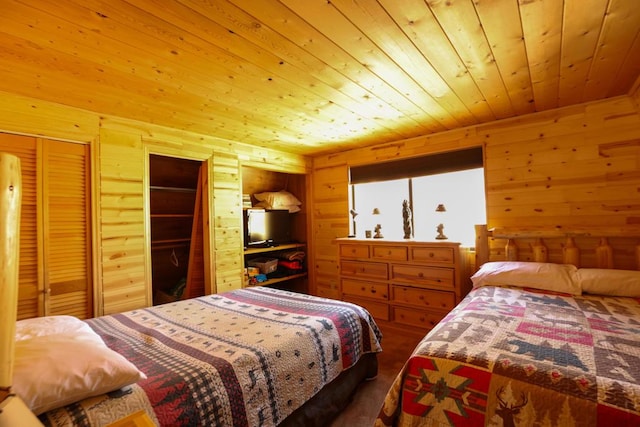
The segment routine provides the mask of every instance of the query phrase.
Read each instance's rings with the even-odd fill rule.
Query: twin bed
[[[617,236],[606,238],[591,230],[570,234],[557,230],[553,232],[523,231],[512,233],[480,229],[477,252],[480,268],[473,277],[473,290],[418,345],[391,387],[376,422],[376,426],[601,426],[640,426],[640,272],[630,268],[640,269],[640,238]],[[581,251],[581,244],[596,245]],[[621,264],[625,269],[612,269]],[[492,249],[485,242],[493,242]]]

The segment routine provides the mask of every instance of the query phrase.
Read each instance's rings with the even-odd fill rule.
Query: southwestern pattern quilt
[[[123,391],[88,399],[42,415],[41,420],[47,425],[99,426],[108,424],[140,409],[145,409],[159,426],[275,426],[342,372],[356,363],[363,354],[381,351],[379,330],[367,311],[357,305],[264,287],[257,287],[208,296],[87,320],[109,346],[133,362],[148,378]]]
[[[640,425],[640,300],[635,298],[588,296],[572,297],[513,288],[483,287],[474,290],[421,341],[388,392],[375,426],[634,426]]]

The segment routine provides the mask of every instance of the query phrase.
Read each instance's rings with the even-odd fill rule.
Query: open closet
[[[203,190],[202,185],[203,177],[206,172],[206,162],[151,154],[149,158],[150,210],[151,236],[152,287],[154,305],[204,295],[203,213]]]

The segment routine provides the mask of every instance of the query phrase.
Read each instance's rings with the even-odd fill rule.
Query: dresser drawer
[[[406,261],[408,252],[406,246],[373,246],[372,249],[372,258],[375,259],[391,261]]]
[[[388,285],[385,283],[380,283],[363,281],[344,279],[342,279],[342,294],[370,298],[384,301],[388,301]]]
[[[340,290],[334,287],[318,286],[316,288],[316,295],[320,297],[334,299],[338,300],[341,298],[341,294]]]
[[[410,246],[410,261],[425,263],[433,263],[454,265],[454,249],[449,247],[418,246]]]
[[[347,295],[345,295],[342,300],[353,303],[365,308],[375,319],[389,321],[390,319],[389,307],[388,304],[375,301],[361,299]]]
[[[428,329],[432,329],[447,313],[442,313],[426,311],[402,307],[392,307],[392,320],[400,324]]]
[[[391,279],[395,281],[400,281],[411,284],[419,284],[450,288],[454,288],[455,284],[455,269],[445,268],[420,266],[396,264],[391,264]]]
[[[340,256],[346,258],[369,258],[369,246],[361,244],[340,244]]]
[[[415,306],[421,308],[432,308],[446,310],[447,312],[454,308],[455,304],[455,295],[453,292],[439,291],[416,288],[406,286],[392,285],[391,298],[393,302],[402,304]]]
[[[342,261],[340,265],[342,275],[363,278],[371,278],[385,280],[388,278],[388,265],[384,263],[378,263],[354,261]]]

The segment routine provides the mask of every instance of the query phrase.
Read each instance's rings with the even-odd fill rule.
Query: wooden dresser
[[[423,334],[435,326],[470,290],[470,279],[462,272],[467,271],[463,264],[465,258],[459,243],[449,242],[432,242],[400,241],[344,238],[338,239],[341,295],[343,300],[356,303],[366,308],[382,326]]]

